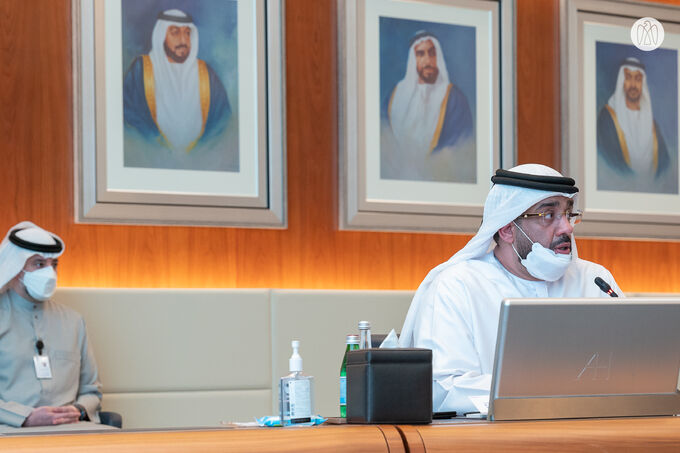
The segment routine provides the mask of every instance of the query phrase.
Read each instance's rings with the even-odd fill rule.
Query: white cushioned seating
[[[299,339],[306,372],[315,375],[316,412],[326,416],[338,416],[338,377],[346,334],[357,332],[357,321],[364,319],[373,321],[373,333],[385,333],[392,328],[400,330],[413,293],[409,291],[364,291],[233,289],[148,289],[60,288],[53,299],[77,310],[85,317],[90,341],[94,349],[103,386],[103,409],[122,414],[124,428],[154,428],[188,426],[217,426],[222,421],[252,421],[254,417],[278,413],[278,378],[287,373],[291,338]]]

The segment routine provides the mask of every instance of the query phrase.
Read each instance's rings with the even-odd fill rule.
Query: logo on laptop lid
[[[594,352],[576,378],[576,380],[609,380],[610,378],[611,368],[613,356],[613,352],[601,355],[599,352]]]

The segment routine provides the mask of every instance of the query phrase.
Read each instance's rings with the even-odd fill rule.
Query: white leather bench
[[[217,426],[222,421],[252,421],[254,417],[278,413],[278,378],[287,373],[291,339],[300,339],[305,371],[315,377],[315,411],[325,416],[338,416],[338,378],[346,333],[357,333],[357,321],[365,319],[373,322],[373,333],[386,333],[392,328],[400,330],[413,294],[409,291],[289,290],[254,289],[146,289],[60,288],[54,298],[84,315],[90,340],[94,348],[104,392],[103,409],[122,414],[124,428],[149,428],[191,426]]]

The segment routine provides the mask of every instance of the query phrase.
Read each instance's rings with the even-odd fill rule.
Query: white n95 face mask
[[[572,260],[572,254],[558,254],[536,242],[532,241],[520,227],[515,222],[515,225],[525,236],[528,240],[532,242],[532,249],[527,255],[526,259],[522,259],[512,243],[512,248],[520,259],[522,265],[526,268],[530,275],[540,280],[549,281],[555,281],[563,277]]]
[[[54,293],[56,289],[57,276],[53,267],[49,266],[30,272],[24,272],[23,278],[23,282],[29,295],[33,298],[40,301],[44,301],[50,298]]]

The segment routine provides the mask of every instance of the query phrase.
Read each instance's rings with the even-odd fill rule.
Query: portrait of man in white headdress
[[[204,36],[206,43],[214,43],[219,36],[209,36],[210,28],[205,26],[205,35],[199,31],[199,26],[190,13],[177,8],[165,9],[151,13],[151,7],[163,4],[151,1],[146,9],[155,18],[152,29],[146,31],[150,36],[150,48],[147,53],[136,55],[125,71],[123,85],[123,112],[126,134],[136,138],[136,142],[126,137],[125,166],[131,166],[200,169],[209,170],[218,169],[224,160],[221,154],[237,152],[237,138],[233,136],[227,148],[223,139],[229,124],[235,122],[233,107],[222,79],[214,67],[207,61],[199,57],[199,37]],[[146,163],[140,158],[145,152],[150,156]],[[146,2],[139,2],[133,8],[143,8]],[[237,130],[232,126],[229,134],[237,136]],[[144,142],[150,149],[137,146],[140,141]],[[134,30],[139,36],[143,30]]]
[[[428,28],[411,33],[408,49],[403,48],[403,68],[391,67],[383,70],[403,71],[403,78],[395,84],[384,101],[381,138],[381,178],[475,183],[476,179],[476,160],[474,134],[474,120],[468,99],[462,88],[452,80],[452,68],[462,71],[475,71],[474,64],[447,60],[444,47],[460,46],[462,42],[441,38]],[[447,25],[453,29],[458,26]],[[443,24],[438,24],[441,31]]]
[[[649,88],[647,67],[639,58],[628,56],[616,65],[616,82],[606,102],[599,110],[597,122],[598,189],[637,192],[651,192],[662,193],[677,192],[677,178],[673,173],[672,168],[677,166],[677,156],[672,156],[669,144],[659,124],[655,118],[653,106],[657,100],[653,100]]]

